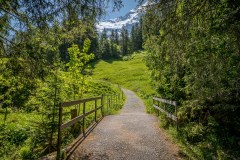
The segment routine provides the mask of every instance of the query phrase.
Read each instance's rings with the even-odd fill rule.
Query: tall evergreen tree
[[[117,28],[114,32],[114,41],[118,46],[119,44],[119,36]]]
[[[101,35],[100,36],[100,48],[101,56],[99,57],[106,59],[110,58],[111,57],[110,52],[110,46],[107,34],[107,29],[106,31],[105,27]]]
[[[128,46],[129,41],[129,37],[127,29],[124,27],[122,27],[121,34],[121,54],[124,55],[128,54],[129,44]]]
[[[138,42],[138,50],[142,50],[143,48],[143,31],[142,33],[143,27],[143,21],[141,16],[139,23],[138,34],[137,38]]]
[[[133,25],[131,31],[130,35],[131,33],[130,40],[130,51],[132,52],[136,51],[136,40],[137,36],[136,38],[136,32],[135,25]]]
[[[111,30],[110,41],[110,53],[111,51],[110,55],[111,57],[115,57],[117,53],[116,54],[115,45],[116,45],[115,42],[115,35],[114,30]]]

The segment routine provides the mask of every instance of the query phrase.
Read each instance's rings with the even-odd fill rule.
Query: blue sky
[[[109,7],[107,9],[107,15],[103,18],[107,20],[110,19],[116,18],[120,16],[124,16],[127,13],[132,9],[136,8],[136,7],[138,4],[138,2],[134,0],[121,0],[123,1],[123,5],[125,5],[119,10],[121,11],[118,11],[112,12],[112,4],[109,4]]]

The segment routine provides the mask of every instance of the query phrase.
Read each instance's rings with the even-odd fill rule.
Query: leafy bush
[[[21,159],[34,159],[32,150],[31,149],[29,146],[25,146],[23,147],[19,150]]]

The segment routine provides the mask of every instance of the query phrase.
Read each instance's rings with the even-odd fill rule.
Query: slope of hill
[[[118,84],[124,88],[129,89],[137,93],[137,95],[141,97],[144,101],[145,104],[147,108],[147,112],[152,112],[151,103],[151,96],[156,93],[155,92],[153,86],[151,86],[150,72],[146,66],[145,63],[144,59],[145,55],[144,53],[135,53],[135,54],[128,56],[121,58],[123,59],[115,60],[109,60],[107,61],[101,60],[93,64],[94,69],[93,72],[93,79],[96,80],[101,80],[110,82],[116,84]]]

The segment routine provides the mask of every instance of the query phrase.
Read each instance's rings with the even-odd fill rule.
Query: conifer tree
[[[121,54],[124,55],[128,54],[128,48],[129,50],[128,46],[129,48],[128,42],[129,44],[129,37],[127,29],[124,28],[126,27],[122,27],[121,34],[120,33],[121,37]]]
[[[114,41],[118,46],[119,44],[119,36],[117,28],[114,32]]]

